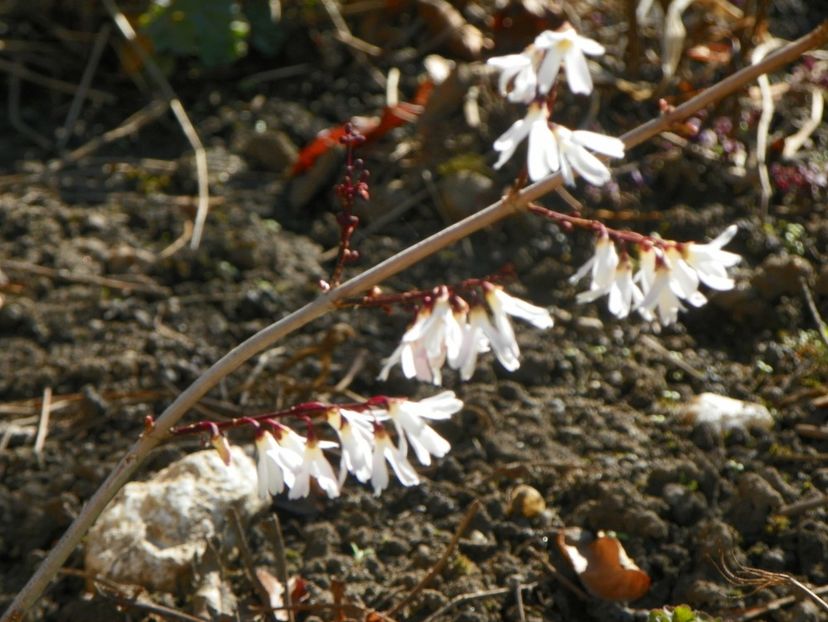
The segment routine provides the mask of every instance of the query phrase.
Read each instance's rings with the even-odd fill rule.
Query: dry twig
[[[451,540],[438,561],[411,591],[398,603],[382,615],[392,617],[411,602],[442,570],[445,566],[458,543],[460,538],[466,530],[479,509],[481,504],[479,500],[475,499],[469,506],[464,516],[460,522]]]
[[[277,514],[271,514],[271,521],[265,524],[269,531],[276,562],[276,570],[277,578],[282,584],[284,588],[283,597],[283,602],[288,614],[288,622],[294,622],[295,618],[295,613],[292,604],[292,595],[289,586],[288,574],[284,543],[280,521]]]
[[[379,57],[383,51],[379,48],[354,36],[348,27],[342,16],[335,0],[322,0],[322,3],[337,32],[337,39],[346,45],[358,51],[374,57]]]
[[[0,259],[0,264],[4,270],[11,272],[19,271],[35,274],[69,282],[84,283],[121,290],[141,292],[169,296],[171,292],[168,288],[152,283],[140,283],[89,274],[76,273],[63,269],[56,269],[21,261],[6,259]]]
[[[186,622],[211,622],[203,618],[194,616],[182,611],[158,604],[148,600],[142,601],[137,600],[142,594],[146,597],[144,589],[139,587],[130,597],[127,593],[128,587],[101,576],[92,574],[81,570],[70,568],[61,568],[60,574],[82,578],[95,586],[98,594],[103,597],[116,602],[119,607],[131,608],[146,612],[165,619],[174,619]]]
[[[817,307],[812,293],[805,278],[800,275],[800,282],[807,305],[817,326],[819,334],[824,344],[828,347],[828,326],[824,321]]]
[[[209,189],[207,156],[199,135],[192,123],[181,101],[177,96],[161,70],[144,48],[138,43],[136,33],[129,21],[113,0],[103,0],[104,5],[121,33],[138,56],[146,69],[159,88],[162,95],[171,109],[194,152],[198,189],[198,206],[194,223],[191,248],[198,249],[209,208]]]
[[[51,141],[24,122],[20,113],[20,92],[21,88],[19,75],[14,73],[9,76],[8,105],[9,122],[16,130],[30,139],[43,149],[51,149]]]
[[[464,604],[480,600],[508,595],[514,588],[508,587],[504,587],[459,595],[422,620],[422,622],[434,622],[444,615],[456,608]],[[526,585],[522,586],[523,589],[528,589],[534,585]]]
[[[167,108],[167,103],[160,100],[154,100],[146,106],[128,117],[117,127],[104,133],[100,136],[97,136],[78,148],[70,152],[60,159],[50,162],[48,169],[52,171],[58,171],[70,163],[75,162],[93,153],[102,147],[121,138],[134,134],[146,125],[154,121],[164,114]]]
[[[38,462],[42,464],[43,458],[43,449],[48,431],[49,421],[51,409],[51,404],[52,392],[51,387],[46,387],[44,390],[37,432],[34,445],[34,452],[37,457]]]
[[[234,507],[229,510],[230,519],[235,531],[238,545],[247,578],[262,602],[265,613],[265,617],[272,622],[278,622],[276,614],[271,608],[271,602],[270,595],[267,588],[263,585],[256,572],[253,559],[241,521],[238,511]],[[286,593],[288,589],[287,584],[282,584]]]
[[[59,151],[63,150],[71,136],[85,100],[89,91],[92,80],[110,34],[111,24],[105,24],[97,34],[91,53],[77,90],[71,104],[63,127],[57,141],[57,147]]]
[[[72,83],[42,75],[32,71],[17,62],[7,60],[0,58],[0,71],[4,71],[22,80],[34,83],[49,89],[67,94],[73,95],[78,92],[79,87]],[[89,88],[86,94],[87,97],[100,104],[110,104],[114,103],[118,100],[114,95],[95,89]]]
[[[787,573],[773,572],[747,566],[738,562],[732,557],[728,557],[723,553],[716,567],[724,578],[733,585],[753,587],[755,592],[760,591],[772,586],[785,586],[791,590],[800,597],[810,598],[819,608],[828,614],[828,603],[811,588]]]

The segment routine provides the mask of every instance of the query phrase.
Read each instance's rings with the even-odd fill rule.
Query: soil
[[[316,495],[298,504],[281,498],[244,528],[256,564],[273,569],[275,559],[266,525],[276,512],[282,523],[289,570],[307,580],[311,606],[332,601],[331,586],[344,581],[345,601],[367,610],[387,610],[402,599],[443,554],[469,505],[479,499],[480,507],[443,570],[395,619],[423,621],[456,597],[506,587],[506,593],[461,602],[438,619],[466,622],[505,620],[646,620],[649,610],[680,604],[726,619],[788,593],[783,586],[739,590],[716,569],[723,550],[737,563],[791,575],[816,587],[828,583],[828,511],[825,503],[796,505],[828,493],[826,394],[828,351],[804,292],[813,295],[816,311],[828,312],[824,162],[827,135],[821,130],[797,156],[814,174],[795,188],[777,186],[764,219],[754,163],[741,173],[726,152],[705,152],[660,139],[631,152],[608,189],[577,188],[586,215],[600,214],[611,225],[680,240],[707,240],[733,222],[740,230],[729,248],[745,257],[734,272],[738,288],[682,315],[678,324],[659,330],[637,318],[618,321],[600,304],[578,306],[568,277],[592,252],[593,238],[524,215],[486,230],[408,270],[384,285],[392,292],[491,275],[509,263],[517,274],[508,291],[554,311],[556,326],[545,333],[520,325],[521,368],[508,374],[487,354],[468,383],[448,372],[444,383],[465,401],[464,411],[438,429],[454,446],[448,456],[422,472],[423,484],[408,490],[395,483],[380,497],[351,480],[336,501]],[[312,299],[330,270],[338,237],[333,186],[342,171],[342,154],[335,150],[294,180],[283,172],[314,134],[354,115],[377,114],[385,103],[380,77],[397,65],[405,98],[415,91],[423,54],[401,44],[394,59],[374,59],[337,42],[323,16],[286,11],[287,44],[275,59],[252,54],[228,69],[206,71],[185,60],[171,78],[210,153],[212,202],[202,246],[164,255],[194,212],[195,175],[186,140],[170,116],[76,161],[59,160],[52,139],[63,123],[71,96],[22,82],[21,120],[53,145],[40,147],[17,125],[1,132],[0,267],[8,277],[0,319],[0,609],[5,607],[143,427],[220,356],[249,335]],[[353,275],[502,194],[519,169],[514,163],[493,174],[491,143],[518,113],[502,103],[478,66],[466,78],[478,86],[482,124],[467,126],[461,96],[420,124],[403,125],[361,151],[371,172],[372,201],[361,207],[360,261],[347,269]],[[378,394],[424,397],[436,391],[393,372],[388,383],[376,381],[382,358],[392,351],[411,315],[404,311],[342,310],[285,339],[261,370],[251,360],[210,394],[186,421],[253,414],[311,399],[340,400]],[[653,579],[648,595],[630,605],[581,598],[551,573],[545,561],[578,582],[554,544],[557,531],[564,526],[615,532],[629,554]],[[86,105],[68,141],[72,149],[119,124],[151,97],[123,71],[110,47],[92,83],[115,101]],[[107,596],[86,597],[83,578],[62,575],[36,605],[33,620],[161,620]],[[706,391],[767,405],[774,416],[773,427],[718,431],[713,426],[688,424],[680,415],[693,396]],[[637,102],[605,77],[595,123],[617,135],[656,113],[655,99]],[[698,119],[705,129],[726,118],[746,125],[728,135],[749,152],[755,146],[756,108],[744,93]],[[251,619],[258,602],[237,547],[219,549],[223,580],[239,600],[239,619]],[[804,90],[795,88],[778,103],[773,139],[792,133],[811,107]],[[342,322],[356,333],[334,349],[329,374],[316,356],[282,369],[292,354],[319,343]],[[156,450],[138,475],[143,478],[201,446],[193,437]],[[772,11],[790,38],[817,19],[799,2]],[[40,20],[23,13],[8,23],[12,33],[37,33],[54,55],[63,45]],[[763,613],[759,620],[817,621],[819,612],[805,600]],[[528,519],[511,500],[521,484],[538,490],[547,507]],[[243,79],[259,71],[309,62],[304,75],[254,83]],[[586,101],[562,95],[559,120],[574,126],[583,121]],[[42,451],[34,450],[42,396],[49,389],[53,408]],[[388,18],[396,34],[424,29],[420,13],[405,10]],[[148,596],[154,602],[191,612],[192,589]],[[79,81],[88,47],[61,58],[63,79]],[[607,67],[620,66],[623,47],[606,39],[597,21],[585,28],[609,46]],[[715,79],[717,72],[700,65],[682,69],[697,88]],[[800,63],[773,80],[800,84],[812,65]],[[371,38],[371,21],[351,18],[357,35]],[[388,222],[380,218],[407,200],[412,207]],[[84,553],[78,549],[66,566],[82,570]],[[321,608],[299,619],[335,619]],[[349,372],[355,374],[345,390],[332,389]],[[775,150],[772,165],[794,167]],[[233,437],[253,451],[248,434]],[[557,196],[545,204],[565,209]],[[657,53],[658,39],[643,41]]]

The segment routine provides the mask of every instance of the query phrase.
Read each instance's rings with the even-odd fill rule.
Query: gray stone
[[[172,591],[189,572],[194,558],[204,553],[207,539],[223,532],[229,508],[236,507],[243,519],[263,508],[265,502],[258,497],[256,466],[240,447],[232,447],[232,463],[225,467],[215,450],[201,451],[187,456],[157,473],[149,481],[128,483],[100,517],[88,534],[85,561],[87,571],[105,576],[120,583],[137,584],[153,590]]]

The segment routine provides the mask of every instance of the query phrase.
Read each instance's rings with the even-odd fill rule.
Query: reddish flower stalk
[[[405,292],[393,294],[383,294],[379,288],[374,288],[370,293],[355,301],[343,302],[341,306],[351,306],[357,308],[381,308],[389,312],[394,305],[419,307],[422,303],[426,303],[437,295],[438,287],[426,290],[412,290]],[[508,265],[496,273],[480,278],[470,278],[457,283],[445,286],[452,297],[461,296],[474,299],[478,289],[483,288],[488,284],[505,282],[514,279],[514,266]]]
[[[248,426],[258,429],[261,425],[270,426],[277,420],[287,417],[294,417],[309,422],[313,416],[322,414],[331,409],[345,409],[360,412],[387,402],[388,398],[384,396],[377,396],[365,402],[334,404],[327,404],[319,402],[308,402],[295,405],[285,410],[263,413],[257,415],[241,417],[219,422],[209,421],[202,421],[172,429],[170,433],[176,436],[198,434],[207,432],[214,436],[224,430]]]
[[[322,282],[322,288],[326,291],[340,284],[345,264],[356,261],[359,257],[359,252],[351,248],[351,239],[359,223],[359,219],[353,212],[357,198],[369,201],[369,189],[368,182],[369,172],[365,169],[363,160],[354,158],[354,149],[365,141],[365,137],[351,124],[347,124],[345,128],[345,135],[340,138],[340,142],[346,146],[346,171],[342,183],[338,184],[335,189],[342,208],[336,217],[340,230],[339,250],[335,266],[329,282]]]
[[[634,244],[644,247],[655,247],[663,249],[675,247],[680,247],[680,243],[645,235],[631,231],[611,229],[600,221],[579,216],[566,214],[549,209],[535,203],[530,203],[528,207],[529,211],[554,222],[567,232],[575,228],[590,230],[596,233],[605,232],[610,239],[621,244]]]

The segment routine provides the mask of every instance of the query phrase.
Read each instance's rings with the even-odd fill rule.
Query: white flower
[[[649,313],[656,310],[659,321],[664,326],[674,323],[677,319],[679,310],[685,309],[671,286],[671,271],[664,260],[658,262],[655,268],[652,284],[645,292],[645,296],[638,308]]]
[[[387,415],[394,423],[399,437],[399,449],[405,455],[407,448],[407,442],[411,444],[420,463],[426,466],[431,465],[431,455],[440,458],[447,454],[450,449],[450,443],[428,425],[425,420],[445,420],[462,408],[463,402],[455,397],[453,391],[446,391],[418,402],[404,399],[389,399]]]
[[[335,443],[308,438],[306,444],[301,464],[295,473],[295,481],[288,494],[289,499],[305,498],[309,493],[311,476],[315,478],[322,489],[330,498],[337,498],[340,493],[340,487],[338,481],[330,464],[324,455],[322,449],[337,447]]]
[[[737,264],[742,259],[739,255],[721,249],[735,236],[737,228],[733,224],[711,242],[706,244],[668,242],[663,244],[661,249],[650,247],[642,248],[639,255],[640,268],[635,278],[645,296],[636,307],[647,320],[651,318],[650,312],[657,308],[660,324],[666,325],[676,321],[678,311],[684,309],[681,299],[698,308],[708,301],[698,289],[701,282],[714,289],[727,290],[734,286],[734,282],[727,274],[727,268]]]
[[[451,361],[457,358],[463,341],[463,330],[451,306],[447,288],[443,287],[431,307],[423,307],[418,313],[416,321],[405,333],[400,345],[385,362],[379,376],[380,380],[386,380],[391,367],[399,361],[405,377],[431,382],[436,385],[440,385],[442,381],[441,369],[448,357]]]
[[[722,250],[723,246],[730,242],[737,232],[737,225],[731,225],[712,241],[706,244],[687,243],[679,246],[685,261],[697,272],[700,279],[707,286],[717,290],[728,290],[733,288],[735,284],[732,278],[727,277],[726,268],[734,266],[742,260],[738,254]]]
[[[679,312],[686,309],[681,303],[682,299],[697,307],[703,305],[707,299],[698,290],[699,279],[697,275],[678,254],[675,248],[668,248],[666,252],[652,248],[642,250],[640,261],[641,266],[636,278],[641,284],[641,288],[644,295],[637,308],[645,319],[653,319],[653,310],[661,325],[666,326],[675,322]]]
[[[574,93],[589,94],[593,88],[593,84],[585,55],[597,56],[604,53],[604,47],[594,40],[581,36],[571,26],[560,31],[545,31],[537,36],[534,43],[535,47],[539,50],[546,51],[538,72],[538,85],[542,93],[547,93],[556,79],[563,61],[569,87]]]
[[[643,301],[644,295],[634,281],[633,276],[632,263],[626,252],[621,259],[615,273],[615,277],[609,291],[608,307],[610,312],[621,320],[629,315],[630,310],[635,308]],[[649,313],[641,310],[642,314],[648,317]]]
[[[490,321],[487,310],[478,306],[473,316],[473,320],[483,334],[501,365],[508,371],[514,371],[519,368],[520,351],[514,332],[507,318],[500,329]]]
[[[698,307],[703,305],[707,302],[706,298],[698,289],[700,282],[699,276],[695,270],[684,260],[681,254],[675,246],[667,247],[665,252],[666,262],[670,272],[670,279],[671,289],[681,298],[688,301],[692,305]]]
[[[276,495],[282,492],[285,486],[293,487],[295,479],[294,472],[301,466],[304,449],[304,439],[288,428],[278,427],[276,432],[282,442],[278,442],[268,430],[262,430],[256,435],[258,490],[260,498],[266,498],[270,495]]]
[[[651,246],[639,247],[639,269],[635,276],[635,281],[639,283],[642,291],[646,294],[652,287],[655,277],[656,262],[657,252],[655,248]]]
[[[485,308],[475,305],[467,314],[467,322],[463,324],[463,341],[457,357],[449,362],[453,369],[459,369],[462,380],[467,381],[473,376],[479,354],[490,351],[490,341],[484,329],[485,324],[490,324]]]
[[[573,170],[579,173],[589,183],[600,186],[610,180],[611,174],[606,165],[599,159],[588,151],[588,149],[610,157],[624,158],[624,144],[620,139],[584,130],[577,130],[573,131],[559,125],[554,125],[552,132],[556,136],[559,153],[561,170],[566,184],[575,185]]]
[[[378,377],[381,381],[387,380],[391,368],[399,362],[402,366],[404,375],[409,378],[415,377],[419,380],[426,381],[432,381],[432,374],[428,364],[426,352],[418,340],[423,326],[431,314],[431,308],[423,307],[418,312],[414,322],[405,332],[400,344],[391,355],[384,361],[384,365]]]
[[[614,244],[604,233],[597,242],[594,256],[587,261],[569,281],[574,283],[584,277],[589,270],[593,274],[589,290],[578,294],[576,300],[580,303],[591,302],[604,295],[609,295],[608,302],[609,311],[618,318],[622,319],[628,316],[631,309],[636,307],[642,302],[644,295],[634,281],[633,276],[632,263],[629,256],[624,252],[619,260]]]
[[[494,167],[499,168],[512,157],[518,146],[525,138],[529,137],[528,162],[538,171],[542,168],[557,170],[559,165],[556,142],[553,136],[550,140],[551,132],[547,123],[548,112],[545,105],[531,104],[524,118],[517,121],[494,142],[494,149],[500,152],[500,156]]]
[[[419,478],[406,456],[404,451],[393,444],[385,428],[378,423],[374,432],[374,447],[372,456],[371,483],[377,496],[388,486],[389,476],[386,461],[390,464],[399,481],[405,486],[411,486],[419,483]]]
[[[502,95],[506,96],[508,100],[514,103],[530,103],[537,95],[537,77],[534,59],[530,53],[525,52],[521,54],[514,54],[487,59],[486,63],[500,70],[499,88]]]
[[[496,327],[500,330],[502,326],[508,325],[507,314],[524,320],[538,328],[544,329],[551,328],[554,322],[548,310],[507,294],[500,286],[487,284],[485,296],[487,302],[492,311]]]
[[[583,294],[590,294],[597,291],[601,292],[588,299],[592,300],[607,293],[614,280],[614,273],[618,264],[618,257],[614,243],[610,238],[605,228],[596,242],[594,255],[586,262],[579,269],[570,279],[570,283],[576,283],[586,276],[587,272],[591,272],[591,278],[590,291]]]
[[[339,481],[340,487],[349,472],[353,473],[360,482],[367,482],[371,475],[371,446],[373,442],[373,417],[364,413],[343,409],[332,408],[326,412],[326,419],[328,423],[337,433],[341,449],[341,455]]]
[[[496,355],[505,368],[511,371],[519,367],[519,349],[512,326],[508,318],[509,315],[523,319],[538,328],[544,329],[553,327],[553,319],[547,310],[506,294],[501,287],[490,285],[486,286],[485,299],[491,311],[493,323],[484,322],[482,327],[485,333],[490,340]]]

